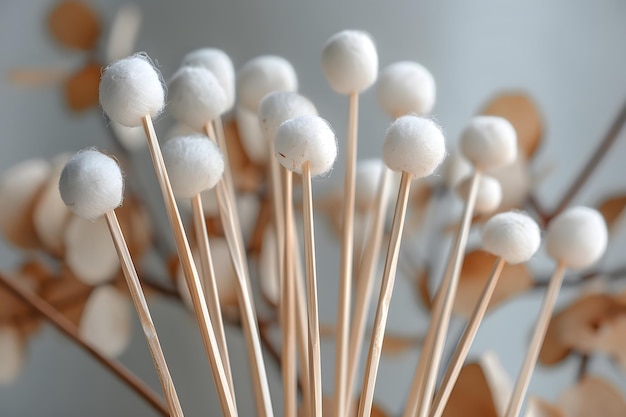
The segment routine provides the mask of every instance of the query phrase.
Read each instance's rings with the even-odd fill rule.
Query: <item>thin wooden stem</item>
[[[566,269],[564,263],[559,263],[551,279],[544,298],[533,334],[530,345],[515,386],[504,417],[515,417],[519,416],[522,406],[537,360],[550,320],[561,286]]]
[[[223,155],[224,159],[224,172],[223,176],[226,183],[227,188],[231,194],[231,198],[234,198],[234,183],[232,169],[231,169],[229,153],[224,130],[222,119],[219,117],[213,120],[211,127],[213,129],[214,135],[212,135],[215,139]]]
[[[442,417],[445,407],[459,375],[482,320],[485,316],[486,312],[502,271],[505,265],[505,261],[500,257],[496,262],[489,278],[487,282],[457,346],[445,375],[442,381],[441,386],[433,402],[431,417]]]
[[[384,166],[378,184],[376,198],[376,206],[371,214],[373,219],[367,238],[358,273],[352,324],[351,327],[348,361],[347,390],[346,394],[347,402],[347,416],[353,416],[357,403],[351,400],[352,393],[354,386],[359,358],[361,354],[366,325],[368,308],[370,304],[375,279],[374,274],[378,264],[385,220],[388,205],[385,196],[389,187],[389,180],[391,172],[388,168]]]
[[[473,212],[476,200],[481,175],[480,171],[475,171],[471,182],[469,195],[465,205],[461,223],[455,239],[454,246],[450,255],[438,295],[436,296],[429,327],[418,363],[404,417],[413,417],[417,415],[424,417],[428,416],[431,401],[436,381],[437,372],[443,351],[446,336],[463,260]]]
[[[234,189],[230,189],[225,181],[226,175],[217,183],[216,190],[218,208],[232,262],[237,278],[236,287],[238,303],[250,366],[252,383],[255,396],[257,417],[273,417],[273,411],[259,333],[258,325],[251,288],[250,279],[244,243],[237,211],[235,207],[235,198]],[[205,125],[207,136],[215,142],[215,133],[211,121]]]
[[[309,339],[308,349],[309,353],[309,363],[311,382],[311,417],[322,417],[322,393],[320,339],[319,326],[318,303],[316,269],[315,246],[313,211],[313,202],[311,186],[311,174],[309,161],[302,165],[303,199],[304,241],[305,253],[307,300]]]
[[[411,184],[411,174],[403,171],[397,199],[385,264],[372,334],[370,342],[358,412],[358,417],[370,417],[373,404],[373,397],[379,362],[381,356],[385,330],[395,279],[399,252]]]
[[[200,255],[203,286],[206,301],[211,319],[214,327],[219,349],[232,397],[236,399],[235,391],[232,374],[220,301],[213,261],[211,253],[209,239],[203,207],[201,195],[198,194],[191,199],[192,206],[193,222]]]
[[[128,248],[122,231],[114,211],[110,211],[104,214],[112,237],[113,242],[119,257],[125,279],[132,299],[138,314],[161,385],[165,399],[172,417],[183,417],[184,415],[158,338],[156,329],[152,320],[147,303]]]
[[[349,97],[348,123],[347,130],[344,186],[342,219],[341,264],[338,303],[337,334],[335,360],[334,388],[335,392],[334,417],[343,417],[346,407],[347,362],[348,352],[352,281],[354,229],[355,184],[358,128],[358,93],[352,93]]]
[[[24,286],[17,283],[12,279],[0,273],[0,285],[3,286],[17,298],[21,300],[74,342],[115,375],[125,384],[148,403],[155,411],[164,416],[170,416],[168,408],[154,391],[119,362],[106,356],[99,352],[97,348],[86,341],[80,336],[78,330],[74,324],[45,300],[29,289]]]
[[[201,285],[184,230],[178,209],[165,166],[156,134],[150,116],[145,116],[142,120],[148,141],[150,151],[158,181],[162,192],[168,217],[173,234],[179,258],[190,294],[195,315],[198,322],[206,354],[211,368],[223,414],[229,417],[237,416],[234,400],[231,395],[212,324],[205,299],[202,293]]]
[[[297,409],[297,380],[295,342],[295,297],[293,273],[294,267],[293,250],[294,252],[293,232],[292,181],[292,172],[285,169],[283,187],[283,210],[285,218],[284,236],[285,250],[283,257],[283,276],[281,292],[281,313],[282,335],[282,367],[284,398],[284,416],[289,417],[296,417]]]

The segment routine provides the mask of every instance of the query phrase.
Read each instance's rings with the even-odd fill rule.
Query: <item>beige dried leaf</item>
[[[132,334],[131,307],[127,295],[111,285],[104,285],[93,290],[86,303],[78,328],[79,334],[84,340],[98,348],[104,354],[111,357],[117,357],[126,349],[130,342]]]
[[[87,50],[93,48],[96,44],[100,35],[101,29],[97,14],[85,3],[80,1],[66,0],[57,3],[51,10],[48,16],[48,28],[53,38],[66,47]]]
[[[224,123],[224,129],[229,155],[230,164],[234,177],[235,188],[240,191],[256,192],[263,183],[266,175],[266,169],[255,163],[249,158],[241,141],[237,125],[235,120],[231,120]]]
[[[459,285],[453,311],[465,318],[469,318],[491,273],[497,257],[482,250],[475,250],[466,254],[459,281]],[[490,309],[512,297],[524,292],[533,286],[533,280],[531,274],[525,265],[521,264],[514,265],[506,264],[503,269],[489,306]]]
[[[626,415],[626,402],[621,392],[611,384],[604,380],[596,376],[586,375],[578,384],[564,391],[560,396],[558,402],[559,406],[567,417],[589,417],[593,416],[612,417],[622,417]]]
[[[478,363],[469,363],[463,367],[443,413],[443,417],[498,417],[498,415],[489,384],[481,367]]]
[[[24,365],[26,354],[25,340],[15,327],[5,326],[0,326],[0,385],[12,383],[18,377]]]
[[[64,315],[74,324],[77,326],[82,316],[85,304],[93,288],[77,279],[68,268],[64,268],[59,276],[46,281],[40,286],[39,295],[47,302]]]
[[[14,165],[4,172],[0,178],[0,229],[8,241],[17,246],[26,249],[38,248],[40,244],[33,221],[33,214],[36,200],[49,177],[51,168],[49,162],[40,158],[26,160]]]
[[[540,398],[536,397],[529,398],[526,410],[524,417],[566,417],[562,410]]]
[[[65,82],[64,87],[65,99],[68,106],[71,110],[78,112],[87,110],[98,106],[99,100],[99,83],[102,71],[102,67],[99,63],[93,62],[88,62],[85,66],[70,76]]]
[[[598,205],[598,209],[603,216],[609,230],[615,225],[616,221],[620,218],[623,213],[626,206],[626,195],[616,195],[608,198]]]

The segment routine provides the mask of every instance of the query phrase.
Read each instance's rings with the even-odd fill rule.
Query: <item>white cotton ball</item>
[[[461,134],[460,143],[460,148],[463,155],[479,169],[484,170],[488,170],[498,168],[513,163],[517,157],[517,135],[514,128],[509,121],[501,117],[495,116],[478,116],[471,119],[469,123]]]
[[[239,71],[237,75],[237,94],[240,106],[242,105],[252,112],[257,113],[259,104],[263,97],[269,93],[276,91],[296,91],[298,87],[298,82],[295,70],[291,64],[282,57],[270,55],[263,55],[255,58],[247,62]]]
[[[383,147],[383,158],[388,167],[395,171],[403,171],[412,174],[415,179],[423,178],[432,174],[445,158],[446,153],[444,136],[439,126],[429,119],[411,115],[407,115],[399,118],[391,124],[387,131]]]
[[[169,111],[176,120],[185,124],[198,131],[202,131],[207,123],[221,116],[227,109],[227,99],[224,90],[216,77],[208,70],[203,67],[183,67],[173,75],[168,84],[169,97],[168,106]]]
[[[578,206],[568,209],[560,214],[551,221],[548,226],[546,240],[547,253],[558,262],[563,262],[568,269],[581,269],[589,266],[594,263],[603,255],[607,245],[608,236],[607,227],[603,217],[597,210],[591,208]]]
[[[482,228],[482,243],[485,250],[499,257],[502,257],[507,263],[512,264],[522,263],[527,261],[533,256],[540,246],[541,240],[541,233],[539,227],[535,221],[527,215],[519,212],[510,211],[497,214],[487,221]]]
[[[162,149],[163,158],[168,172],[173,191],[177,198],[184,198],[189,199],[206,190],[214,187],[222,176],[224,168],[223,156],[218,148],[208,137],[200,135],[173,138],[166,142]]]
[[[301,173],[302,163],[309,162],[312,176],[321,175],[329,171],[332,167],[337,155],[337,146],[334,132],[327,121],[316,115],[304,115],[284,122],[277,130],[274,149],[279,162],[287,169]]]
[[[265,165],[271,153],[269,152],[267,142],[264,137],[257,115],[244,107],[238,105],[235,109],[235,118],[238,132],[241,143],[248,157],[255,163]]]
[[[142,118],[146,116],[155,117],[162,111],[165,103],[165,92],[160,74],[145,55],[137,54],[113,63],[106,68],[101,78],[99,88],[99,98],[101,107],[111,120],[128,127],[142,126]]]
[[[305,115],[318,115],[317,110],[313,103],[307,98],[295,92],[274,92],[265,96],[261,101],[259,105],[258,116],[258,120],[266,138],[272,142],[274,141],[278,127],[284,122],[290,119]]]
[[[431,73],[423,66],[415,62],[407,61],[402,61],[391,64],[382,70],[376,85],[376,91],[379,104],[385,112],[393,119],[408,114],[424,115],[430,113],[435,104],[436,94],[436,88],[435,81]]]
[[[379,184],[383,173],[387,168],[382,159],[376,158],[359,160],[356,167],[355,198],[355,202],[357,209],[366,210],[374,206],[376,202]],[[384,197],[385,201],[391,197],[391,187],[387,187],[387,191]],[[342,187],[340,192],[344,192]]]
[[[473,172],[473,166],[461,155],[457,152],[452,152],[446,159],[443,164],[442,174],[446,187],[451,190],[454,190],[460,182]]]
[[[376,80],[378,72],[378,54],[373,40],[366,32],[354,30],[345,30],[334,35],[327,41],[322,53],[322,69],[332,89],[341,94],[349,94],[362,92],[371,86]]]
[[[498,180],[492,177],[482,174],[478,183],[478,188],[474,211],[479,214],[487,214],[497,210],[502,201],[502,189]],[[469,197],[469,195],[473,174],[460,182],[456,190],[460,197],[466,202]]]
[[[201,48],[188,53],[182,60],[182,66],[198,66],[203,67],[212,72],[220,83],[226,95],[226,110],[228,111],[233,107],[235,99],[235,72],[233,63],[229,56],[222,50],[214,48]]]
[[[61,174],[59,182],[59,189],[62,199],[72,212],[85,219],[94,220],[121,205],[123,200],[124,181],[120,167],[114,159],[94,149],[87,149],[77,153],[66,164]]]

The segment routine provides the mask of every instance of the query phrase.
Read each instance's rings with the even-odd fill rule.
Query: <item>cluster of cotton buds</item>
[[[328,173],[338,156],[334,131],[308,99],[296,93],[297,77],[287,60],[264,55],[244,65],[236,76],[230,59],[221,50],[203,49],[185,56],[183,66],[168,81],[168,110],[178,121],[203,134],[171,139],[161,149],[151,120],[165,108],[165,92],[160,75],[146,56],[136,55],[111,64],[103,74],[100,86],[100,104],[111,120],[128,127],[143,126],[158,179],[183,272],[220,399],[223,415],[231,417],[238,414],[233,382],[201,198],[203,191],[215,188],[230,259],[235,271],[238,305],[247,347],[258,417],[274,416],[262,352],[246,257],[221,117],[233,107],[237,93],[238,105],[257,115],[264,142],[254,146],[271,157],[269,164],[279,267],[284,416],[298,415],[297,368],[303,376],[303,414],[318,417],[322,415],[321,364],[311,177]],[[446,157],[443,130],[429,118],[418,116],[431,112],[436,92],[431,74],[417,63],[403,62],[389,66],[378,76],[378,55],[371,37],[360,31],[343,31],[332,37],[322,51],[322,69],[334,91],[349,96],[349,111],[342,216],[342,242],[336,348],[334,401],[324,414],[370,416],[388,311],[392,296],[411,182],[431,175]],[[516,132],[508,121],[499,117],[485,116],[472,119],[460,139],[460,152],[474,166],[472,175],[459,189],[465,200],[465,210],[435,303],[404,416],[441,416],[505,263],[526,262],[540,247],[540,229],[528,215],[504,211],[483,224],[483,248],[499,258],[436,396],[435,387],[473,213],[494,211],[500,203],[501,191],[498,182],[486,175],[492,170],[514,162],[517,156]],[[114,212],[122,203],[124,185],[121,172],[115,160],[94,150],[82,151],[69,161],[60,178],[61,197],[75,214],[89,219],[106,218],[159,375],[171,415],[183,415],[134,266]],[[566,267],[583,268],[601,257],[608,237],[601,215],[590,209],[579,207],[565,211],[547,226],[547,251],[559,263],[550,284],[520,376],[506,410],[506,417],[518,416]],[[359,285],[350,321],[353,263],[356,160],[359,94],[377,81],[378,99],[393,121],[386,134],[382,152],[386,167],[379,170],[370,230],[358,271]],[[368,308],[371,298],[386,209],[385,197],[391,184],[390,170],[402,173],[358,406],[352,399]],[[297,246],[292,193],[292,172],[302,175],[303,239],[305,257],[305,297],[294,258]],[[196,267],[175,198],[191,200],[200,271]]]

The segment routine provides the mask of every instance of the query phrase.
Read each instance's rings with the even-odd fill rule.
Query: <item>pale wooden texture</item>
[[[237,416],[234,400],[228,387],[228,382],[219,352],[219,349],[204,296],[203,296],[200,281],[185,233],[165,166],[156,134],[150,116],[145,116],[142,120],[155,170],[164,201],[180,262],[190,294],[195,315],[198,322],[204,346],[211,368],[223,414],[228,417]]]
[[[273,417],[273,411],[265,365],[262,352],[257,319],[251,288],[247,259],[239,220],[235,205],[234,189],[229,187],[226,179],[230,178],[229,167],[225,153],[225,169],[224,176],[216,186],[216,192],[219,212],[227,244],[237,279],[236,290],[242,325],[242,330],[245,338],[251,373],[251,380],[255,396],[257,417]],[[212,140],[216,141],[215,131],[210,121],[205,126],[207,136]],[[225,141],[221,147],[222,153],[227,152]],[[224,135],[219,134],[218,139]],[[234,186],[230,181],[230,187]]]
[[[347,416],[353,415],[358,402],[350,400],[353,390],[366,327],[368,308],[370,303],[375,280],[374,275],[378,263],[383,233],[384,223],[387,211],[387,200],[385,196],[389,187],[391,171],[387,167],[383,167],[377,188],[376,205],[371,214],[373,220],[367,237],[360,265],[357,274],[357,284],[350,335],[350,339],[348,359],[348,370],[346,390],[347,406]]]
[[[216,277],[210,247],[209,239],[202,201],[201,195],[198,194],[191,199],[192,207],[193,223],[197,240],[201,263],[202,280],[204,293],[210,316],[213,324],[222,360],[231,392],[232,397],[236,398],[226,338]]]
[[[481,322],[484,317],[496,287],[505,262],[502,258],[498,258],[491,274],[477,303],[454,353],[449,366],[440,386],[441,386],[433,402],[431,417],[441,417],[466,359]]]
[[[105,216],[112,238],[115,247],[119,257],[125,279],[132,299],[138,314],[148,345],[161,385],[165,399],[172,417],[181,417],[184,415],[160,344],[158,338],[155,326],[152,320],[146,300],[122,231],[114,211],[108,211]]]
[[[411,183],[411,174],[403,171],[397,200],[394,215],[381,286],[367,359],[358,412],[358,417],[371,417],[375,384],[382,350],[387,319],[394,286],[401,240],[403,230]]]
[[[334,383],[335,407],[334,413],[335,417],[343,417],[346,407],[347,359],[348,353],[352,281],[354,229],[355,187],[358,127],[358,107],[359,97],[358,93],[352,93],[349,97],[348,122],[347,130],[344,186],[342,218],[341,261],[338,300],[337,335],[336,342]]]
[[[427,416],[429,411],[438,369],[444,345],[459,278],[473,212],[477,196],[478,187],[481,175],[479,171],[475,171],[471,182],[469,195],[464,207],[462,218],[448,262],[440,288],[436,298],[429,326],[415,373],[404,417]]]
[[[309,161],[302,165],[303,201],[304,239],[306,274],[306,286],[309,342],[308,346],[309,356],[309,365],[311,381],[311,417],[322,417],[322,392],[320,338],[319,325],[316,268],[315,245],[313,211],[313,202],[311,184],[311,174]]]
[[[508,405],[505,417],[517,417],[521,410],[524,398],[526,394],[537,360],[550,320],[562,283],[566,268],[560,261],[549,282],[546,292],[528,350],[515,386]]]

